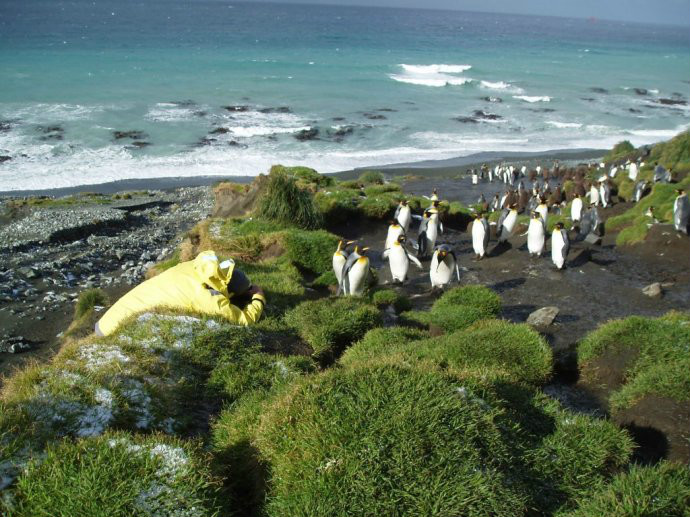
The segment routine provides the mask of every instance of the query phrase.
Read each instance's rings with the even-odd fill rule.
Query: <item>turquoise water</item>
[[[611,22],[454,12],[370,8],[236,3],[223,1],[106,1],[4,0],[0,7],[0,155],[12,157],[0,165],[0,190],[61,187],[131,178],[209,175],[257,175],[275,163],[311,165],[324,173],[364,166],[456,157],[483,151],[533,151],[564,148],[607,147],[626,137],[637,145],[667,138],[689,124],[687,104],[660,105],[661,98],[687,102],[690,85],[690,38],[687,29]],[[114,138],[114,131],[142,131],[138,139]],[[319,130],[314,140],[299,140],[296,136],[313,129]]]

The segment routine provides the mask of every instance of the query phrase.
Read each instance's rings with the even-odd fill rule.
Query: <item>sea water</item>
[[[325,172],[386,164],[450,158],[485,151],[535,151],[566,148],[606,148],[625,138],[638,145],[669,138],[689,124],[690,39],[686,28],[604,21],[444,11],[230,2],[226,0],[4,0],[0,4],[0,156],[10,157],[0,164],[0,191],[72,186],[132,178],[215,175],[257,175],[275,164],[304,164]]]

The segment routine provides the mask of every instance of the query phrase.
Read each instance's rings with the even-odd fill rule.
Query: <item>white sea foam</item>
[[[434,74],[433,76],[430,74],[422,76],[420,75],[409,75],[389,74],[389,77],[394,80],[399,82],[417,85],[436,87],[455,86],[460,86],[472,82],[472,78],[455,77],[444,74]]]
[[[513,85],[507,82],[501,81],[494,82],[483,80],[480,83],[481,87],[488,89],[497,90],[508,90],[517,93],[523,93],[523,90],[521,88],[513,86]]]
[[[548,96],[536,96],[518,95],[514,95],[513,98],[531,103],[542,102],[550,102],[552,97]]]
[[[277,134],[288,134],[310,129],[310,126],[288,127],[255,126],[250,126],[246,127],[240,126],[229,128],[233,135],[237,137],[247,138],[259,136],[267,136]]]
[[[172,103],[157,103],[156,105],[149,109],[145,116],[146,119],[159,122],[174,122],[183,121],[195,117],[195,113],[201,108],[192,109],[188,106],[182,106]]]
[[[443,64],[421,65],[400,64],[404,71],[415,74],[436,74],[440,73],[449,74],[459,74],[471,69],[472,65],[453,65]]]
[[[580,123],[573,123],[554,121],[546,121],[546,123],[554,127],[559,128],[580,128],[584,125]]]

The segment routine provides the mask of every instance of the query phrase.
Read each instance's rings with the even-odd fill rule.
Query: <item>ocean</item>
[[[452,158],[485,151],[539,151],[569,148],[606,148],[625,138],[639,145],[669,138],[689,125],[690,41],[687,28],[606,21],[442,11],[233,2],[225,0],[3,0],[0,4],[0,157],[0,191],[67,187],[125,179],[212,175],[258,175],[275,163],[309,165],[324,173],[378,165]]]

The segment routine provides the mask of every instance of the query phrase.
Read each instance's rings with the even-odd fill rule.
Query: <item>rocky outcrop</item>
[[[214,199],[213,217],[237,217],[246,215],[253,210],[267,180],[267,176],[263,175],[259,175],[249,184],[241,184],[229,182],[223,182],[219,184],[213,189]]]

